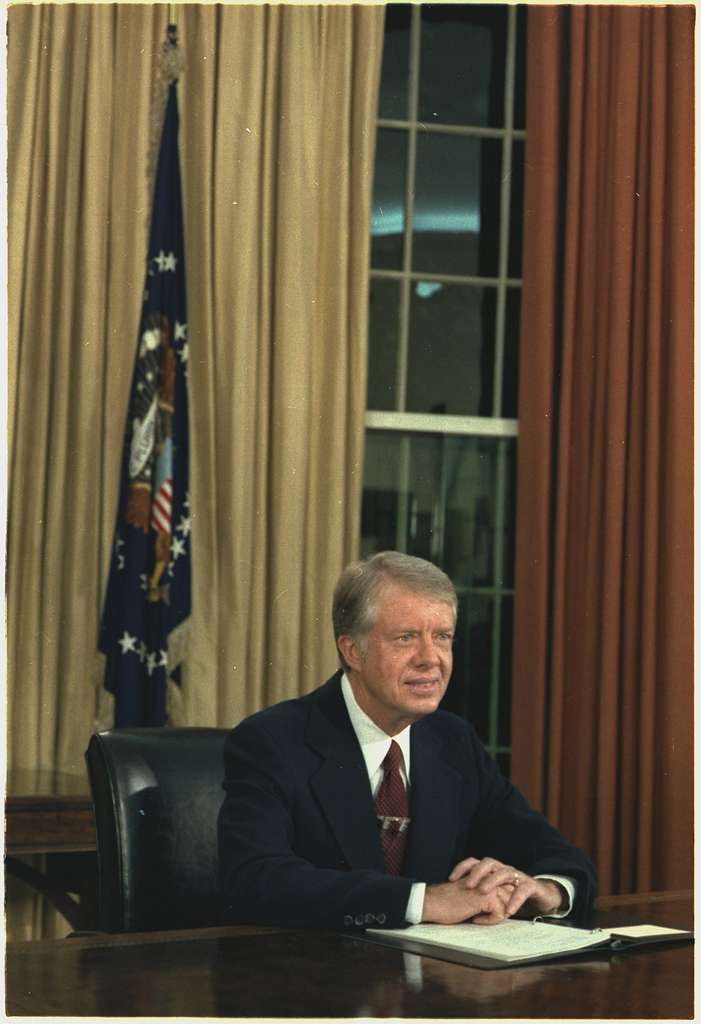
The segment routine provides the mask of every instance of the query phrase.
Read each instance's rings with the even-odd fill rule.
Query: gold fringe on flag
[[[158,56],[158,65],[154,77],[151,104],[151,133],[147,171],[149,184],[149,190],[152,198],[155,187],[156,163],[158,158],[169,86],[178,80],[185,69],[185,61],[184,54],[178,43],[177,26],[172,22],[167,25],[166,37],[161,46]]]

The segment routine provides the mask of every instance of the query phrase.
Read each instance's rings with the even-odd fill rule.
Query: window
[[[394,548],[431,559],[445,569],[456,584],[460,601],[454,672],[443,706],[470,719],[507,774],[509,769],[511,637],[513,594],[515,458],[524,128],[524,65],[525,7],[452,5],[387,5],[371,230],[370,334],[361,553]]]

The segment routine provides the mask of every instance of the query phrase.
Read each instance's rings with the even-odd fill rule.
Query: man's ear
[[[359,645],[355,639],[349,635],[342,635],[337,638],[337,644],[345,662],[351,670],[359,670],[362,662],[362,653]]]

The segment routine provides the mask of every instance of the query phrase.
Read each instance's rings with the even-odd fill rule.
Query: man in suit
[[[454,587],[446,575],[429,562],[396,552],[383,552],[345,568],[334,591],[333,623],[342,669],[315,692],[253,714],[232,731],[225,746],[225,798],[219,817],[220,876],[225,919],[231,922],[334,928],[397,927],[420,922],[493,924],[515,915],[584,917],[593,900],[594,870],[586,857],[563,838],[500,773],[467,721],[437,708],[449,683],[457,603]]]

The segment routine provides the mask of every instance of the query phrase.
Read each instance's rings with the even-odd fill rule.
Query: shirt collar
[[[341,680],[342,693],[351,723],[361,748],[370,779],[380,767],[389,749],[392,739],[396,741],[400,747],[404,761],[405,777],[409,779],[410,765],[410,725],[392,738],[376,725],[358,704],[347,676],[343,673]]]

